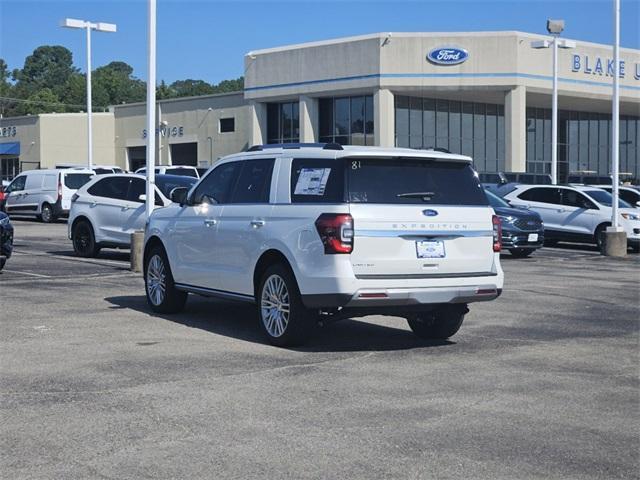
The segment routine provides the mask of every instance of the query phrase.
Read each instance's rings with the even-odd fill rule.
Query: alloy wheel
[[[156,306],[160,305],[164,301],[166,292],[166,272],[163,260],[160,256],[156,254],[150,260],[147,271],[147,290],[150,301]]]
[[[285,282],[283,278],[276,274],[272,274],[265,282],[262,289],[260,308],[261,308],[261,319],[268,333],[273,337],[279,337],[283,335],[289,322],[290,312],[290,304],[289,293]]]

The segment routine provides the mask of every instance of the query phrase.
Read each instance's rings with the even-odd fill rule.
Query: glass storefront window
[[[272,103],[267,104],[267,143],[299,143],[299,104],[296,100],[295,102]]]
[[[491,104],[492,105],[451,100],[402,96],[396,95],[395,100],[395,132],[396,146],[416,148],[443,148],[455,153],[460,153],[471,156],[474,160],[476,169],[483,171],[496,171],[504,166],[504,106]]]
[[[320,130],[319,141],[327,143],[338,143],[344,145],[374,145],[373,95],[364,96],[323,98],[319,99],[319,120]],[[408,122],[409,108],[408,103],[403,109]]]
[[[569,174],[592,173],[605,176],[610,175],[611,151],[611,118],[610,114],[568,111],[561,110],[558,114],[558,160],[559,182],[565,182]],[[527,107],[527,172],[550,172],[551,150],[550,119],[552,110]],[[640,122],[640,117],[622,115],[620,121],[620,170],[634,178],[640,178],[640,169],[637,146],[637,129]]]

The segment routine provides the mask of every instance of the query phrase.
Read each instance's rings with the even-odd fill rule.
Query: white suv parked
[[[503,197],[515,206],[523,206],[535,211],[541,215],[545,225],[545,244],[552,245],[562,240],[595,243],[598,247],[602,248],[605,236],[606,227],[611,225],[612,205],[613,198],[610,193],[598,187],[569,185],[565,186],[543,185],[518,185],[514,190]],[[619,222],[627,234],[628,244],[636,250],[640,247],[640,212],[620,198],[619,203]]]
[[[469,303],[497,299],[504,283],[500,260],[500,223],[489,204],[468,157],[431,151],[315,144],[253,147],[250,151],[222,158],[192,189],[174,189],[172,205],[154,212],[146,228],[144,274],[148,302],[154,311],[167,313],[182,310],[189,293],[233,299],[257,304],[262,328],[273,345],[300,344],[318,322],[375,314],[406,317],[413,332],[424,338],[446,338],[458,332]]]

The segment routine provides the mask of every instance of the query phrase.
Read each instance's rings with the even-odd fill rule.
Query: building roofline
[[[356,36],[342,37],[324,40],[300,43],[250,51],[245,54],[245,58],[260,55],[298,49],[332,45],[351,42],[375,39],[383,39],[391,35],[391,38],[396,37],[404,38],[409,37],[486,37],[495,36],[499,37],[518,36],[523,36],[538,39],[549,39],[550,35],[532,33],[513,30],[506,31],[487,31],[465,32],[381,32]],[[573,40],[582,45],[601,48],[609,48],[614,49],[612,45],[596,43],[585,41],[566,38],[569,40]],[[640,54],[640,49],[620,47],[621,51]]]
[[[239,90],[241,91],[211,94],[181,97],[165,99],[157,100],[157,103],[173,103],[182,101],[199,100],[210,98],[218,98],[227,96],[240,95],[244,95],[244,90]],[[109,109],[134,106],[146,105],[146,99],[145,101],[110,105]]]
[[[86,112],[65,112],[55,113],[44,113],[28,115],[12,116],[7,116],[0,118],[0,121],[12,120],[23,119],[38,119],[42,117],[65,117],[86,116]],[[92,116],[112,115],[112,112],[108,111],[106,112],[93,112]]]

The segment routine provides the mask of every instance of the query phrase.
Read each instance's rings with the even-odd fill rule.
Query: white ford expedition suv
[[[470,302],[494,300],[502,291],[503,275],[499,259],[501,231],[500,222],[487,201],[469,157],[435,151],[314,144],[253,146],[249,151],[225,157],[189,190],[185,188],[172,191],[173,205],[154,211],[145,230],[144,275],[148,303],[155,312],[179,312],[184,306],[189,293],[256,303],[262,329],[271,343],[284,347],[304,342],[315,325],[342,318],[379,314],[407,317],[410,328],[421,338],[445,339],[457,333]]]

